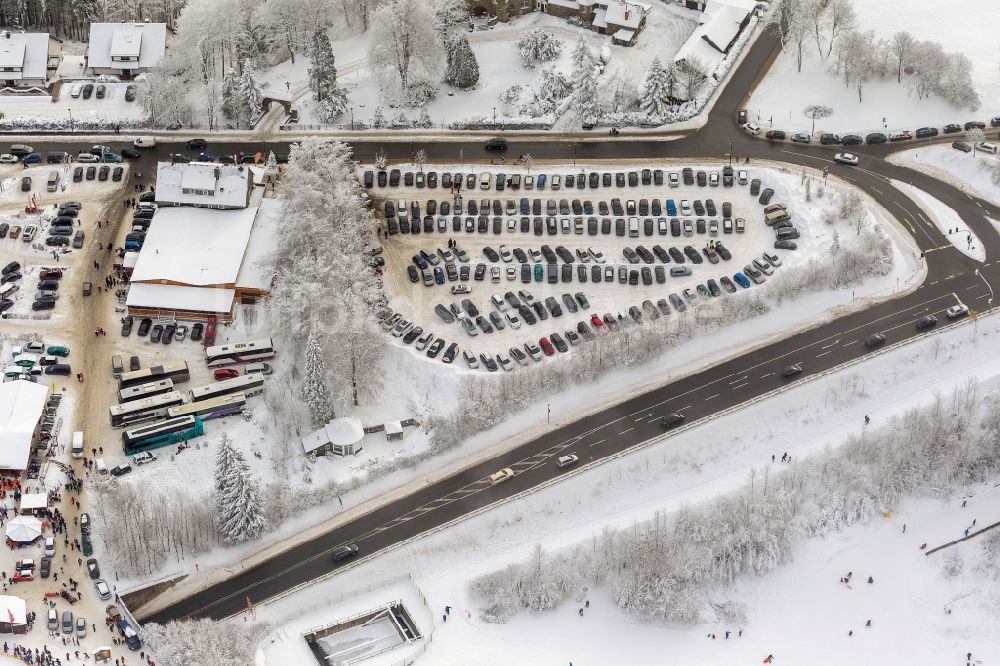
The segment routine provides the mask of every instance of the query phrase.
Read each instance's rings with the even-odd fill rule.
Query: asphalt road
[[[329,552],[343,543],[357,542],[362,555],[368,555],[559,475],[553,458],[572,451],[587,465],[663,433],[658,419],[669,412],[683,412],[688,422],[708,416],[784,385],[779,369],[800,362],[806,375],[821,372],[868,353],[863,341],[870,333],[883,332],[891,343],[919,334],[913,323],[922,314],[937,314],[943,322],[943,310],[959,302],[979,311],[987,308],[988,288],[972,271],[978,267],[989,282],[1000,285],[1000,266],[991,261],[1000,247],[1000,240],[983,215],[1000,219],[1000,209],[929,176],[883,161],[891,151],[913,147],[913,143],[851,148],[863,161],[858,169],[832,163],[835,147],[768,142],[745,135],[735,124],[735,114],[776,53],[777,38],[767,33],[751,49],[712,109],[707,126],[681,139],[618,137],[589,133],[543,140],[510,138],[509,154],[531,153],[537,160],[660,160],[668,157],[727,160],[730,153],[820,169],[829,165],[831,173],[863,189],[900,220],[926,254],[927,278],[917,290],[816,327],[572,422],[496,458],[434,484],[174,604],[142,619],[159,622],[191,617],[222,618],[242,611],[248,598],[256,603],[333,570]],[[888,183],[893,179],[910,182],[956,210],[985,244],[988,260],[982,265],[957,251],[925,217],[918,206]],[[408,160],[414,150],[425,149],[431,162],[457,162],[460,152],[466,163],[490,159],[480,138],[434,143],[352,141],[358,159],[369,162],[380,149],[392,160]],[[210,144],[212,154],[287,152],[287,143]],[[182,145],[160,142],[154,150],[145,151],[136,168],[153,173],[154,161],[185,150]],[[505,466],[517,472],[512,480],[491,488],[487,476]],[[75,154],[80,145],[49,143],[42,150],[63,148]],[[111,147],[124,146],[109,140]]]

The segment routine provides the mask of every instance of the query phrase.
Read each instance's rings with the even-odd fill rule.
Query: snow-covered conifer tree
[[[346,110],[349,105],[347,94],[337,81],[337,72],[334,55],[328,34],[325,29],[319,29],[314,34],[312,43],[313,59],[313,65],[309,70],[309,84],[313,94],[313,98],[317,103],[318,117],[327,122],[331,122]]]
[[[537,27],[524,31],[517,42],[517,47],[523,63],[526,68],[530,69],[534,68],[536,62],[543,62],[555,60],[561,52],[563,44],[550,33]]]
[[[241,101],[244,116],[248,122],[254,118],[261,112],[263,104],[263,95],[261,86],[256,77],[256,73],[250,60],[246,60],[243,65],[243,73],[239,81],[239,93],[238,97]]]
[[[223,433],[217,456],[215,478],[216,486],[215,490],[219,530],[226,541],[235,543],[259,538],[267,526],[259,481],[254,476],[242,453],[233,445],[227,434]]]
[[[642,82],[640,93],[640,102],[642,110],[653,118],[662,119],[671,107],[671,90],[673,86],[663,65],[658,57],[654,57]]]
[[[311,330],[305,346],[304,367],[305,376],[301,388],[303,398],[309,408],[312,415],[314,424],[318,426],[329,421],[335,416],[330,393],[327,385],[328,373],[323,351],[315,331]]]
[[[475,86],[479,80],[479,67],[475,54],[472,50],[465,34],[460,33],[452,37],[447,45],[448,55],[448,64],[445,76],[445,81],[457,88],[466,90]]]
[[[573,87],[572,98],[572,105],[575,112],[580,119],[586,121],[594,118],[597,113],[597,83],[594,56],[582,35],[574,48],[572,56],[573,65],[572,76]]]

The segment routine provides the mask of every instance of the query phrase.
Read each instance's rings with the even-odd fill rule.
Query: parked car
[[[971,144],[964,141],[955,141],[951,144],[953,148],[962,152],[967,153],[972,152],[973,148]]]

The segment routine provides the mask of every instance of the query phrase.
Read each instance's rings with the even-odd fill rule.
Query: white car
[[[592,257],[595,263],[600,264],[605,264],[605,258],[602,252],[595,248],[591,247],[587,249],[589,253]]]
[[[479,361],[477,357],[472,353],[469,350],[463,351],[463,355],[469,369],[477,369],[479,366]]]
[[[513,370],[514,366],[512,360],[506,355],[502,353],[496,353],[496,360],[501,367],[505,372],[509,372]]]
[[[503,262],[509,263],[513,260],[513,256],[509,248],[505,245],[501,245],[499,248],[499,254]]]
[[[681,214],[687,216],[691,215],[692,209],[689,201],[685,199],[680,201],[680,210]]]
[[[748,182],[748,172],[745,170],[739,170],[737,180],[740,185],[746,185]]]
[[[492,283],[499,283],[501,279],[501,274],[499,266],[494,266],[490,268],[491,278]]]
[[[415,350],[422,351],[432,342],[434,338],[434,334],[431,332],[426,332],[418,338],[415,344]]]
[[[521,324],[520,318],[512,312],[506,312],[505,315],[509,325],[511,329],[515,330],[520,328]]]
[[[490,475],[489,479],[490,485],[496,485],[514,477],[514,473],[512,469],[508,468],[504,468],[499,471]]]
[[[985,142],[978,144],[977,148],[981,151],[993,154],[997,154],[998,148],[996,144],[988,142]]]
[[[17,163],[20,161],[18,157],[10,154],[2,154],[0,157],[0,163],[6,164],[10,164]]]
[[[111,591],[106,582],[102,579],[95,580],[95,588],[96,588],[100,598],[104,600],[110,599],[112,595]]]
[[[497,293],[492,295],[491,295],[490,299],[492,304],[501,312],[506,312],[509,306],[507,302],[501,294]]]
[[[54,537],[47,537],[44,542],[44,555],[51,557],[55,555],[55,541]]]
[[[964,316],[968,314],[969,308],[963,304],[959,304],[951,307],[946,311],[946,315],[948,319],[956,319]]]
[[[837,153],[834,158],[835,162],[847,165],[858,165],[860,159],[856,155],[849,153]]]
[[[746,123],[743,127],[744,131],[751,135],[759,135],[761,131],[760,127],[752,123]]]
[[[82,163],[95,163],[100,162],[100,158],[98,156],[88,152],[82,152],[77,155],[76,161]]]
[[[132,457],[132,463],[137,466],[139,466],[156,461],[157,457],[151,453],[147,451],[143,451],[138,453]]]
[[[463,284],[464,285],[455,285],[450,288],[451,294],[467,294],[472,292],[471,287]]]
[[[670,171],[668,175],[668,183],[670,188],[675,188],[680,186],[680,180],[678,172],[674,171]]]

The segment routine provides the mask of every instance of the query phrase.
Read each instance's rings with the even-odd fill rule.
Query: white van
[[[95,467],[99,477],[105,477],[109,476],[109,472],[103,459],[104,458],[97,458],[95,461]]]
[[[52,192],[57,191],[59,183],[59,172],[54,170],[49,173],[47,181],[47,191]]]
[[[74,82],[70,88],[70,98],[79,98],[84,84],[80,81],[76,81],[78,82]]]
[[[247,364],[244,368],[244,374],[247,375],[255,373],[258,373],[266,375],[271,375],[273,371],[270,365],[264,362]]]
[[[82,431],[76,431],[73,433],[71,453],[73,458],[78,459],[82,458],[84,455],[84,436]]]
[[[639,237],[639,217],[630,217],[628,221],[628,233],[629,237]]]
[[[139,148],[151,148],[155,147],[156,143],[155,137],[147,136],[143,136],[135,139],[133,143],[134,147]]]

